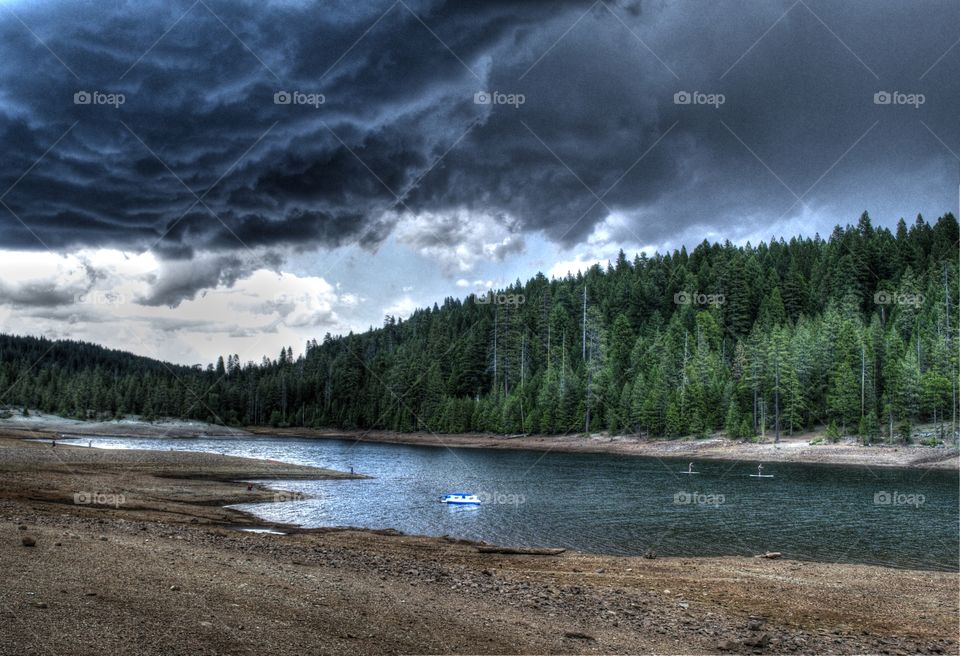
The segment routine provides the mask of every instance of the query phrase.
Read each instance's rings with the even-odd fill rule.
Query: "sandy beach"
[[[677,653],[957,653],[958,574],[740,557],[691,559],[600,556],[567,552],[554,556],[480,554],[477,545],[450,539],[399,535],[389,531],[283,529],[283,535],[244,532],[236,529],[264,526],[258,519],[222,505],[243,500],[285,501],[283,494],[235,481],[245,479],[345,477],[349,474],[273,462],[198,453],[87,449],[0,437],[0,565],[5,573],[0,598],[2,654],[148,654]]]

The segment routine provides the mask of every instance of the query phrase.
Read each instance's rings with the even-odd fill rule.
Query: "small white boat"
[[[445,495],[440,498],[441,503],[451,504],[472,505],[478,505],[481,503],[479,498],[477,495],[468,493],[453,493]]]

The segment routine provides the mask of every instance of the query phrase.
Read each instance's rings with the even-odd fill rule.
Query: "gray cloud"
[[[73,303],[77,295],[83,294],[86,288],[72,288],[65,287],[55,281],[28,282],[18,285],[14,285],[0,281],[0,303],[12,305],[16,307],[51,307],[69,304]]]
[[[236,254],[216,255],[203,254],[205,256],[188,259],[177,259],[161,260],[160,272],[149,275],[150,292],[135,300],[142,305],[177,307],[183,300],[193,300],[200,291],[223,285],[229,288],[238,280],[249,276],[252,272],[266,264],[272,264],[276,270],[282,260],[276,255],[271,253],[259,254],[241,252]]]
[[[374,249],[397,227],[397,218],[470,212],[509,217],[521,249],[524,233],[539,232],[567,246],[582,242],[611,211],[626,218],[624,236],[655,243],[698,226],[742,228],[813,212],[846,222],[866,208],[887,223],[910,211],[937,213],[953,208],[956,164],[944,144],[960,153],[960,127],[955,120],[960,48],[935,63],[955,40],[960,6],[947,1],[925,3],[923,13],[903,1],[689,2],[408,2],[434,35],[400,3],[357,3],[334,8],[307,3],[215,2],[194,5],[186,1],[98,5],[77,0],[55,3],[15,2],[9,7],[75,72],[74,76],[10,14],[0,22],[0,147],[0,193],[4,201],[31,230],[0,205],[0,246],[9,248],[150,247],[173,262],[143,303],[173,306],[208,286],[229,283],[252,269],[249,252],[303,250],[358,242]],[[872,103],[877,90],[924,93],[927,101],[918,109]],[[124,93],[121,107],[73,104],[76,90]],[[279,89],[325,94],[322,106],[273,104]],[[674,104],[678,90],[725,94],[720,107]],[[432,236],[441,245],[468,240],[459,222],[438,219]],[[519,107],[473,103],[477,90],[524,94]],[[198,251],[221,253],[196,264],[188,261]],[[176,26],[148,52],[143,52],[175,22]]]

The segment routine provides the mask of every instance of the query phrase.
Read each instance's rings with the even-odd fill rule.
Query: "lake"
[[[294,501],[237,505],[267,520],[293,523],[308,527],[349,526],[369,528],[394,528],[407,533],[451,536],[508,545],[557,546],[593,553],[639,555],[650,549],[663,556],[751,555],[778,550],[789,558],[957,571],[960,539],[960,478],[957,471],[767,463],[762,471],[773,478],[754,478],[756,462],[694,461],[695,475],[684,475],[689,461],[615,455],[467,449],[288,438],[99,438],[65,439],[61,442],[108,448],[136,448],[205,451],[355,471],[375,477],[367,480],[301,481],[261,481],[289,493],[277,495]],[[485,501],[479,507],[449,507],[437,501],[440,494],[471,491]]]

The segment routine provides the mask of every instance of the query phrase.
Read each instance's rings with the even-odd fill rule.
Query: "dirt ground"
[[[100,450],[57,446],[0,437],[0,654],[303,654],[840,653],[957,653],[959,575],[953,573],[748,558],[670,558],[610,557],[566,552],[552,557],[479,553],[477,545],[453,540],[354,530],[302,530],[279,526],[286,534],[250,533],[236,528],[263,525],[254,518],[221,505],[251,499],[284,501],[266,488],[249,489],[235,479],[347,476],[341,473],[258,460],[178,452]]]

